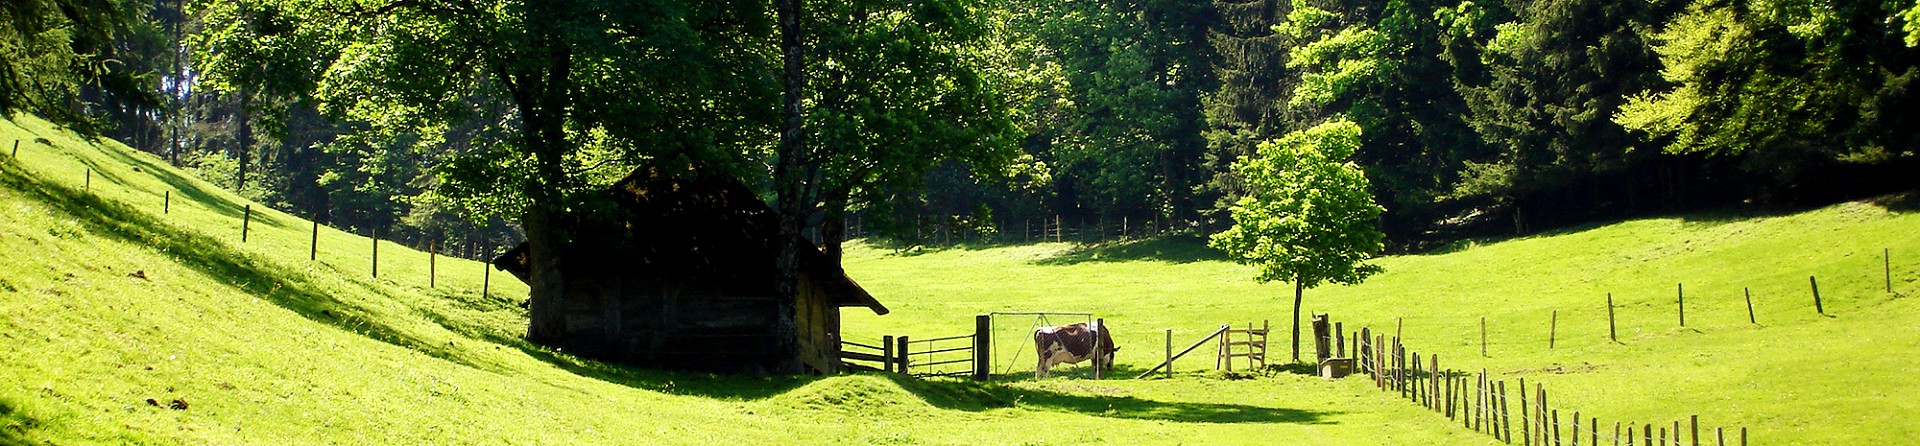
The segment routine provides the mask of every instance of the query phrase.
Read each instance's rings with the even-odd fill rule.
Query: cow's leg
[[[1048,377],[1049,372],[1048,356],[1046,356],[1047,352],[1042,352],[1037,365],[1035,375],[1035,379]]]

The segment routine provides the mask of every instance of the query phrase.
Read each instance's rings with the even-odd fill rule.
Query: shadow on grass
[[[822,378],[814,375],[736,375],[658,370],[633,367],[581,358],[529,343],[523,340],[514,340],[513,344],[529,356],[578,376],[627,387],[671,394],[731,400],[761,400],[781,395]]]
[[[174,198],[190,200],[226,217],[240,218],[243,210],[242,204],[217,197],[188,178],[180,175],[176,169],[156,163],[154,159],[138,156],[128,151],[108,148],[93,149],[106,155],[126,166],[130,166],[163,182],[171,189],[180,193]],[[89,167],[96,175],[120,185],[131,184],[124,177],[109,173],[114,169],[107,169],[87,158],[73,155],[74,160]],[[274,219],[261,221],[276,226],[284,227],[286,222]],[[256,214],[256,220],[262,220],[263,216]]]
[[[172,257],[180,264],[225,281],[231,286],[293,312],[309,320],[351,331],[376,340],[478,368],[480,364],[465,357],[459,350],[412,336],[372,316],[374,311],[341,301],[310,282],[310,273],[275,265],[233,248],[213,238],[193,236],[194,232],[185,230],[125,204],[102,199],[75,189],[28,176],[13,164],[0,166],[0,183],[86,226],[89,232],[143,246]]]
[[[1033,264],[1044,265],[1071,265],[1092,262],[1114,262],[1155,261],[1180,264],[1228,259],[1224,254],[1207,246],[1206,238],[1192,233],[1145,239],[1108,242],[1078,246],[1050,257],[1036,260]]]
[[[923,380],[897,375],[885,375],[900,386],[936,407],[949,410],[978,411],[1001,408],[1018,407],[1036,410],[1063,412],[1106,418],[1217,423],[1326,423],[1325,418],[1335,413],[1301,409],[1252,406],[1235,404],[1156,401],[1121,395],[1108,396],[1075,394],[1043,389],[1017,387],[998,383],[940,380]],[[1088,389],[1098,391],[1097,382],[1088,382]]]
[[[40,421],[20,413],[14,408],[15,404],[5,399],[0,399],[0,445],[24,445],[31,444],[27,433],[40,427]]]

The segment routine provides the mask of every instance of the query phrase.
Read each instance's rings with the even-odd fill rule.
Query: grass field
[[[1209,346],[1182,362],[1174,379],[1087,381],[1077,366],[1045,382],[1013,377],[986,384],[867,375],[820,377],[723,377],[626,369],[584,361],[522,343],[524,286],[502,275],[483,297],[480,263],[440,258],[438,288],[426,286],[427,254],[383,245],[379,279],[369,277],[366,238],[322,228],[317,261],[308,261],[309,222],[256,206],[248,242],[238,236],[245,201],[117,144],[84,144],[31,117],[0,123],[0,145],[22,139],[20,156],[0,163],[0,385],[0,444],[761,444],[1268,444],[1491,444],[1495,442],[1352,379],[1332,381],[1282,373],[1256,376],[1211,373]],[[1310,290],[1308,310],[1387,330],[1401,317],[1411,348],[1441,354],[1447,364],[1548,383],[1560,405],[1612,420],[1662,422],[1699,413],[1704,424],[1750,426],[1757,444],[1895,444],[1920,432],[1915,381],[1905,373],[1920,342],[1920,311],[1909,298],[1920,275],[1920,219],[1908,200],[1885,199],[1775,215],[1741,213],[1632,221],[1508,241],[1463,244],[1450,253],[1382,259],[1389,272],[1361,286]],[[1166,328],[1184,345],[1223,323],[1267,320],[1284,330],[1290,286],[1252,284],[1246,268],[1222,262],[1193,240],[1162,240],[1094,246],[1049,243],[900,252],[856,243],[848,249],[848,272],[895,311],[886,317],[847,311],[847,339],[958,334],[972,329],[972,315],[993,311],[1089,311],[1107,319],[1122,347],[1119,375],[1131,375],[1158,362]],[[1604,298],[1616,298],[1621,343],[1606,341]],[[1674,284],[1686,283],[1688,327],[1678,328],[1672,309]],[[1892,251],[1896,295],[1882,290],[1880,252]],[[1805,279],[1818,274],[1828,316],[1815,315]],[[1738,288],[1753,288],[1760,325],[1748,324]],[[1546,318],[1559,311],[1557,347],[1546,349]],[[1478,323],[1489,318],[1489,357],[1478,355]]]

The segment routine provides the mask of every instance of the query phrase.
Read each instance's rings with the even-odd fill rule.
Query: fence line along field
[[[1330,380],[1293,373],[1220,374],[1189,355],[1170,377],[1147,373],[1177,346],[1250,320],[1273,320],[1271,342],[1288,343],[1288,285],[1255,286],[1244,268],[1220,260],[1196,240],[1174,237],[1101,244],[1043,242],[936,249],[849,244],[847,273],[894,308],[890,316],[846,315],[846,340],[931,339],[981,331],[978,315],[1041,310],[1097,316],[1121,348],[1111,380],[1089,381],[1085,364],[1058,369],[1055,379],[1033,380],[1011,372],[985,383],[879,374],[832,377],[721,377],[628,369],[599,364],[523,343],[525,288],[511,280],[493,284],[480,264],[400,247],[382,247],[379,278],[371,277],[373,241],[255,205],[115,143],[87,144],[28,117],[0,126],[0,140],[24,139],[19,155],[0,162],[0,250],[16,253],[0,269],[0,329],[11,349],[0,363],[0,440],[11,443],[597,443],[708,444],[712,443],[1109,444],[1242,443],[1292,437],[1328,444],[1490,444],[1497,440],[1353,378]],[[1492,243],[1462,243],[1443,252],[1381,259],[1388,272],[1360,286],[1315,289],[1306,312],[1341,314],[1347,327],[1389,327],[1457,368],[1553,389],[1553,407],[1581,409],[1582,420],[1635,420],[1656,431],[1683,414],[1748,429],[1767,444],[1852,444],[1915,436],[1920,407],[1898,395],[1919,395],[1905,355],[1920,345],[1913,292],[1920,251],[1913,197],[1901,196],[1782,214],[1736,213],[1637,220]],[[1678,292],[1685,293],[1686,326],[1677,325]],[[1822,303],[1813,302],[1808,276],[1817,277]],[[1017,344],[995,344],[992,356],[1018,351]]]
[[[1920,395],[1920,381],[1910,380],[1910,351],[1920,347],[1920,310],[1911,298],[1920,269],[1920,217],[1913,194],[1780,213],[1754,211],[1646,219],[1586,227],[1512,240],[1463,242],[1435,253],[1381,259],[1388,272],[1361,285],[1310,291],[1305,312],[1341,314],[1349,326],[1387,327],[1421,343],[1425,354],[1440,354],[1460,370],[1486,370],[1498,379],[1543,384],[1554,390],[1555,407],[1578,407],[1584,420],[1668,420],[1695,414],[1717,426],[1743,426],[1767,444],[1858,444],[1920,435],[1920,404],[1894,395]],[[1110,324],[1121,350],[1115,376],[1135,376],[1163,361],[1163,344],[1177,348],[1230,322],[1274,318],[1279,331],[1291,304],[1286,283],[1260,287],[1245,280],[1248,270],[1220,260],[1193,240],[1160,239],[1137,242],[1088,245],[1053,243],[920,249],[857,245],[848,249],[848,272],[876,295],[894,296],[889,317],[852,316],[846,322],[849,337],[918,330],[937,332],[963,330],[970,314],[1038,307],[1096,312]],[[1685,293],[1686,326],[1678,326],[1678,293]],[[1814,276],[1822,300],[1816,306],[1809,278]],[[1186,364],[1176,370],[1211,370],[1202,364]]]
[[[1360,390],[1360,383],[1291,376],[1226,382],[1200,373],[1171,380],[1112,380],[1094,383],[1074,378],[979,383],[878,374],[823,377],[720,376],[628,369],[587,361],[518,340],[527,322],[514,281],[498,281],[489,297],[478,293],[488,278],[478,264],[381,243],[380,278],[369,275],[371,239],[326,228],[316,225],[240,199],[153,158],[110,142],[90,144],[26,116],[0,125],[0,140],[23,139],[20,155],[0,161],[0,250],[11,253],[0,265],[0,388],[0,444],[1082,444],[1241,443],[1275,437],[1319,438],[1338,443],[1488,444],[1485,439],[1437,420],[1419,421],[1417,409]],[[966,333],[971,325],[954,329],[897,331],[905,335]],[[430,264],[439,265],[438,287],[428,287]]]

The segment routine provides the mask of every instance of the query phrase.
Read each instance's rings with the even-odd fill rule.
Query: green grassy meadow
[[[626,369],[578,359],[522,342],[524,286],[502,274],[482,296],[482,264],[441,257],[436,287],[427,286],[428,254],[383,244],[377,279],[369,275],[369,239],[321,227],[317,262],[308,260],[310,222],[256,205],[247,243],[239,240],[245,200],[118,144],[82,142],[36,118],[0,122],[0,147],[22,139],[19,156],[0,164],[0,444],[1017,444],[1492,444],[1496,441],[1373,388],[1365,379],[1326,380],[1284,373],[1224,374],[1211,371],[1211,345],[1180,361],[1174,378],[1089,380],[1078,365],[1041,382],[1014,373],[989,384],[871,374],[813,377],[719,376]],[[1906,373],[1920,344],[1920,309],[1910,297],[1920,276],[1920,219],[1910,199],[1885,199],[1782,214],[1739,213],[1638,220],[1512,240],[1462,244],[1448,253],[1381,259],[1389,271],[1363,285],[1309,290],[1306,311],[1332,313],[1336,321],[1388,330],[1400,319],[1411,349],[1440,354],[1444,365],[1548,384],[1559,406],[1612,420],[1663,423],[1698,413],[1705,425],[1749,426],[1756,444],[1855,444],[1893,442],[1920,434],[1920,385]],[[1159,362],[1166,329],[1182,347],[1224,323],[1287,325],[1290,285],[1251,283],[1249,269],[1221,261],[1193,239],[1163,239],[1089,246],[1054,243],[900,251],[856,243],[848,249],[847,271],[894,311],[887,317],[846,310],[846,339],[962,334],[986,311],[1095,312],[1113,328],[1121,350],[1118,374],[1130,376]],[[1605,338],[1605,296],[1616,298],[1620,343]],[[1686,284],[1688,327],[1678,327],[1672,306],[1675,283]],[[1806,276],[1818,275],[1828,316],[1814,314]],[[1882,289],[1880,250],[1891,249],[1895,294]],[[1747,324],[1740,288],[1752,288],[1759,324]],[[1479,355],[1479,318],[1489,321],[1489,355]],[[1547,320],[1558,310],[1557,346],[1546,349]]]

